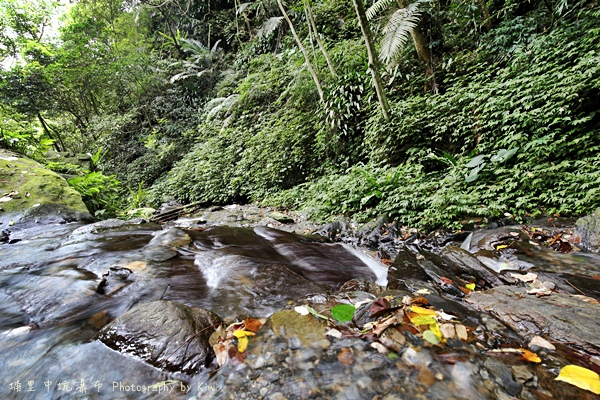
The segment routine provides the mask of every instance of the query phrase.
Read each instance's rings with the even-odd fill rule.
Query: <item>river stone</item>
[[[483,292],[473,292],[464,300],[480,310],[489,312],[512,328],[525,339],[529,339],[536,335],[546,335],[553,341],[566,344],[585,351],[593,355],[600,355],[600,341],[597,336],[600,329],[600,321],[597,317],[600,312],[600,305],[586,302],[576,297],[562,293],[553,293],[549,296],[538,297],[526,293],[529,288],[508,286],[500,286]]]
[[[573,236],[573,240],[578,246],[590,251],[596,252],[600,252],[600,207],[595,212],[590,215],[581,218],[576,221],[576,228]]]
[[[99,332],[98,339],[107,346],[124,354],[135,356],[158,368],[169,371],[177,371],[192,374],[197,372],[212,361],[214,354],[208,340],[213,332],[222,322],[221,318],[212,312],[201,308],[193,308],[173,301],[155,301],[137,306],[110,323]]]
[[[47,169],[39,163],[24,156],[0,148],[0,209],[0,226],[18,225],[22,222],[43,223],[44,217],[51,216],[56,219],[58,213],[52,208],[43,208],[36,210],[34,208],[44,205],[58,207],[59,211],[64,216],[67,211],[73,214],[57,222],[68,222],[72,219],[78,220],[82,217],[91,219],[79,193],[69,186],[65,179],[56,173]],[[54,219],[48,223],[55,223]],[[9,224],[12,219],[13,224]]]

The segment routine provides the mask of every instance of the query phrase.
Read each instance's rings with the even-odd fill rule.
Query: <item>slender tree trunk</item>
[[[367,20],[365,8],[362,0],[353,0],[359,23],[366,44],[368,55],[369,68],[371,71],[374,85],[382,111],[384,117],[386,121],[390,122],[389,109],[389,105],[382,80],[379,71],[379,63],[374,45],[370,28]]]
[[[316,25],[314,17],[312,13],[312,9],[310,4],[310,0],[305,0],[306,8],[308,15],[309,20],[311,25],[318,45],[325,58],[331,73],[333,76],[337,76],[332,62],[319,36]]]
[[[324,94],[322,89],[317,75],[313,67],[308,54],[299,37],[298,36],[292,23],[282,4],[282,0],[277,0],[278,5],[284,17],[290,28],[291,32],[304,56],[306,64],[312,76],[318,91],[321,102],[324,98]]]
[[[489,32],[493,29],[491,18],[489,12],[489,10],[486,3],[486,0],[478,0],[482,10],[485,20],[486,27],[488,32]]]
[[[53,145],[56,151],[59,152],[64,151],[65,147],[63,142],[59,135],[58,134],[58,139],[54,139],[54,138],[50,132],[50,129],[45,121],[39,112],[38,111],[37,116],[39,121],[42,126],[45,133],[48,137],[49,138],[53,140]],[[62,151],[61,149],[62,146]]]

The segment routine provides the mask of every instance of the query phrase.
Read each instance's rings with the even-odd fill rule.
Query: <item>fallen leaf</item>
[[[239,337],[238,340],[238,352],[243,353],[246,349],[249,342],[248,338],[244,336],[245,337]]]
[[[474,291],[476,287],[475,283],[469,283],[465,285],[466,288],[472,291]]]
[[[332,308],[331,311],[332,317],[339,322],[343,323],[351,321],[357,308],[350,304],[339,304]]]
[[[454,324],[449,323],[445,323],[440,326],[440,329],[442,333],[445,338],[450,339],[456,337],[456,331],[454,325]]]
[[[555,380],[563,381],[571,384],[583,389],[588,390],[596,394],[600,394],[600,376],[595,372],[585,368],[574,365],[568,365],[563,367]]]
[[[244,325],[246,330],[250,331],[255,333],[259,331],[260,329],[266,321],[264,320],[253,318],[246,318]]]
[[[428,289],[421,289],[419,290],[414,293],[421,294],[431,294],[431,291]]]
[[[518,279],[524,282],[531,282],[535,281],[538,277],[538,275],[534,273],[521,274],[513,273],[509,273],[509,275],[513,278]]]
[[[422,315],[426,315],[435,316],[437,315],[436,311],[431,309],[427,309],[422,307],[416,306],[415,307],[414,305],[410,307],[410,310],[415,313]]]
[[[461,324],[457,324],[455,327],[456,335],[460,340],[467,340],[468,338],[468,334],[467,330],[465,326]]]
[[[436,321],[436,323],[430,325],[429,327],[431,331],[435,334],[437,338],[441,341],[443,340],[443,336],[439,326]]]
[[[456,317],[452,315],[448,314],[443,311],[439,310],[441,311],[437,311],[437,317],[435,317],[439,320],[440,319],[444,321],[449,321],[455,319],[456,319]]]
[[[354,354],[353,354],[351,349],[347,348],[343,348],[340,352],[337,357],[340,362],[341,363],[345,366],[348,366],[354,363],[355,359]]]
[[[536,296],[537,297],[548,296],[552,294],[552,291],[544,287],[544,288],[535,289],[529,290],[528,289],[527,294],[535,294]]]
[[[549,342],[545,339],[539,336],[534,336],[530,342],[529,343],[529,347],[533,347],[534,346],[540,347],[551,350],[556,350],[556,347]]]
[[[499,250],[504,249],[509,247],[509,245],[498,245],[497,247],[496,245],[496,250]]]
[[[441,285],[443,286],[447,284],[450,285],[454,284],[454,283],[451,279],[444,277],[440,277]]]
[[[372,332],[377,336],[381,335],[386,329],[395,324],[399,322],[396,316],[394,316],[385,320],[380,323],[378,322],[373,325],[373,329]]]
[[[234,336],[238,338],[241,338],[249,336],[255,336],[255,333],[253,332],[241,329],[237,330],[236,329],[233,333]]]
[[[341,331],[337,330],[338,329],[331,328],[326,332],[326,336],[329,336],[341,339],[343,335]]]
[[[379,313],[390,309],[390,305],[389,301],[385,298],[378,298],[371,306],[369,309],[371,316],[374,316]]]
[[[522,355],[524,359],[530,362],[540,363],[542,361],[538,355],[537,354],[526,349],[520,348],[519,350],[523,353]]]
[[[379,353],[384,354],[388,353],[388,349],[383,345],[382,344],[377,342],[373,342],[372,344],[371,342],[371,347],[372,347],[378,351]]]
[[[434,332],[430,330],[427,330],[423,332],[423,339],[424,339],[430,343],[435,345],[436,344],[440,343],[440,339],[438,337]]]
[[[426,325],[430,325],[437,322],[433,316],[425,315],[411,314],[410,313],[409,318],[412,324],[416,326]]]
[[[575,297],[582,301],[593,304],[600,304],[600,301],[590,297],[582,295],[572,295],[572,297]]]
[[[294,307],[294,311],[295,311],[301,315],[303,315],[304,316],[309,314],[309,310],[304,306],[296,306],[298,307]]]
[[[248,343],[249,342],[247,337],[250,336],[254,336],[255,334],[256,333],[252,332],[240,329],[241,330],[236,330],[232,333],[237,339],[238,337],[238,350],[241,354],[242,353],[246,350]]]

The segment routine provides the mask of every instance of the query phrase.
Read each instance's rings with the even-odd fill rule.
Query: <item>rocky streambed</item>
[[[294,215],[285,215],[251,206],[202,209],[195,214],[161,225],[140,220],[126,221],[111,220],[94,223],[40,220],[7,229],[0,247],[0,378],[2,398],[41,399],[73,398],[106,399],[120,398],[327,399],[506,399],[597,398],[592,392],[555,379],[565,365],[578,365],[592,371],[600,370],[599,311],[600,256],[592,251],[573,251],[588,244],[594,229],[574,231],[568,226],[513,226],[423,238],[381,222],[357,229],[347,223],[316,227]]]

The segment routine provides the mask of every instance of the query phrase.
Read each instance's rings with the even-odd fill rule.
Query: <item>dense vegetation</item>
[[[226,0],[202,3],[185,0],[81,0],[61,9],[47,0],[23,3],[16,0],[0,0],[0,55],[3,60],[0,87],[0,144],[42,159],[48,149],[93,153],[99,170],[78,170],[72,184],[85,194],[89,208],[106,216],[147,203],[157,205],[167,200],[214,203],[247,202],[307,210],[314,218],[327,219],[343,213],[363,221],[383,213],[408,225],[422,227],[456,227],[461,220],[479,217],[491,219],[509,215],[520,218],[539,214],[577,216],[600,206],[600,12],[597,1],[547,0],[380,1],[363,5],[362,0],[279,1],[259,0],[248,3]],[[56,35],[50,28],[59,12],[63,12]]]

